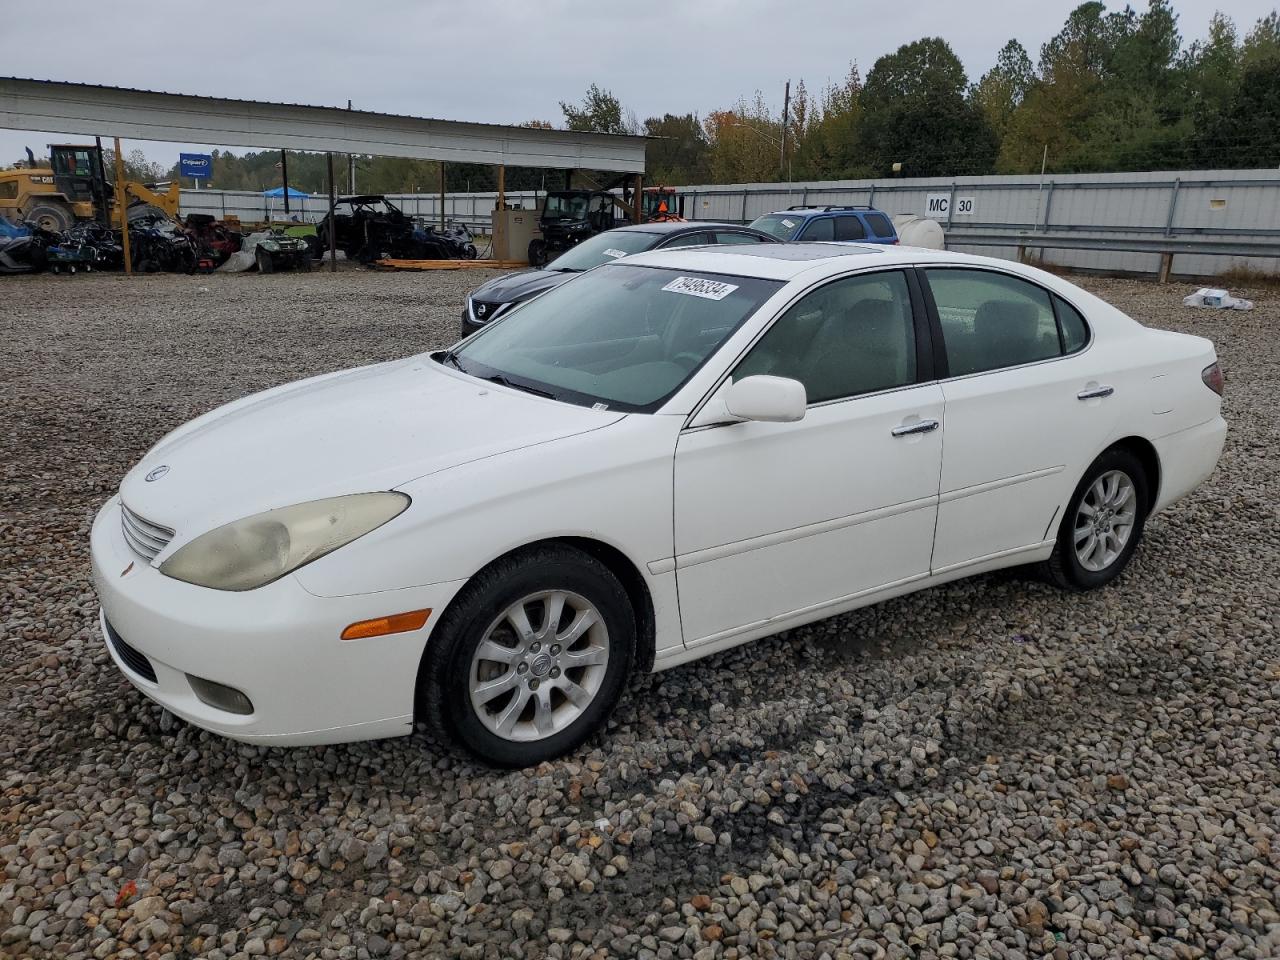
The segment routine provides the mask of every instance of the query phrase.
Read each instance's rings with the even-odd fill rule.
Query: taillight
[[[1204,384],[1220,396],[1224,394],[1224,375],[1218,362],[1214,362],[1202,370],[1202,380]]]

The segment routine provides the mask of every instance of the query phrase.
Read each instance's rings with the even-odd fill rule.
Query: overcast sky
[[[1036,60],[1040,45],[1057,31],[1078,0],[647,0],[641,3],[494,0],[307,0],[300,2],[167,3],[115,0],[59,8],[37,3],[8,6],[4,13],[4,74],[214,96],[344,106],[349,97],[357,108],[436,118],[508,123],[539,119],[561,124],[560,100],[577,101],[592,81],[611,91],[643,121],[646,116],[726,108],[758,89],[780,111],[784,81],[804,79],[811,92],[844,75],[853,60],[865,76],[878,56],[923,36],[940,35],[950,43],[974,80],[990,67],[1001,45],[1015,36]],[[1224,4],[1243,35],[1277,0],[1173,0],[1185,43],[1204,35],[1214,10]],[[13,162],[28,144],[39,153],[59,135],[0,130],[0,161]],[[151,159],[172,164],[183,146],[138,142]],[[72,20],[51,34],[50,16]]]

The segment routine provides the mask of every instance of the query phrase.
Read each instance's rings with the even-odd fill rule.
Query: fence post
[[[874,207],[875,205],[876,184],[873,182],[870,187],[869,191],[868,206]]]
[[[948,205],[948,215],[946,225],[949,230],[952,225],[956,188],[955,182],[953,180],[950,191]]]
[[[1167,217],[1164,235],[1167,237],[1172,236],[1172,229],[1175,217],[1177,200],[1180,187],[1180,177],[1175,179],[1172,185],[1169,199]]]
[[[1043,218],[1041,228],[1041,232],[1046,232],[1049,224],[1051,206],[1055,185],[1055,181],[1050,181],[1047,187],[1045,198],[1045,204]]]
[[[1159,284],[1168,284],[1172,268],[1173,256],[1173,252],[1165,252],[1161,256],[1158,278]]]
[[[749,193],[748,189],[744,189],[742,196],[741,223],[748,223],[746,215]]]

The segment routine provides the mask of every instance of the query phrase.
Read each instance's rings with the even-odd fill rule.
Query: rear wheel
[[[530,266],[535,267],[541,267],[545,265],[547,261],[547,249],[545,241],[537,239],[530,241],[527,254]]]
[[[487,762],[506,767],[530,766],[559,756],[577,747],[604,724],[617,701],[630,666],[635,644],[635,618],[624,588],[609,569],[587,554],[566,546],[547,546],[500,561],[478,575],[450,606],[429,642],[418,680],[419,714],[442,742],[458,744]]]
[[[1148,480],[1142,464],[1134,455],[1123,449],[1111,449],[1100,455],[1087,470],[1067,506],[1052,555],[1042,566],[1042,571],[1050,582],[1067,589],[1088,590],[1103,586],[1117,577],[1128,564],[1141,538],[1150,504]]]

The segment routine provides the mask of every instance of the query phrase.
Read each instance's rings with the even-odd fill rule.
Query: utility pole
[[[286,221],[290,218],[290,209],[289,184],[287,166],[287,157],[285,149],[281,149],[280,153],[281,157],[282,182],[283,188],[284,212]]]
[[[787,164],[787,141],[789,121],[790,83],[788,78],[785,85],[784,102],[782,117],[782,124],[780,154],[780,176],[786,176]]]

